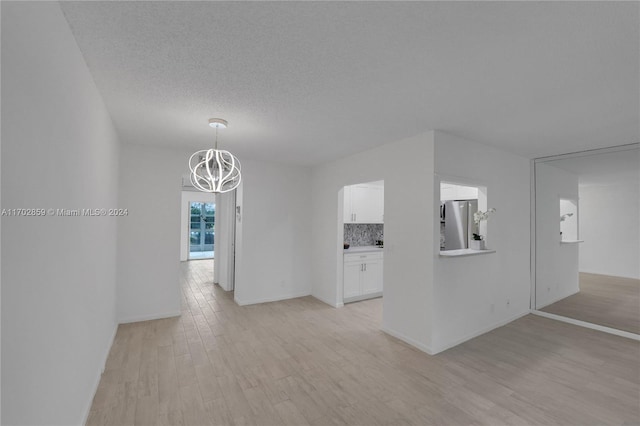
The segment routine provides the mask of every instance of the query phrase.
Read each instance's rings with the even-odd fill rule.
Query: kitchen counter
[[[376,252],[382,252],[384,248],[377,246],[358,246],[356,247],[352,246],[348,249],[344,249],[344,253],[346,254],[353,253]]]
[[[458,249],[454,250],[440,251],[439,253],[440,257],[458,257],[467,256],[482,255],[496,253],[496,250],[486,249],[482,250],[466,249]]]

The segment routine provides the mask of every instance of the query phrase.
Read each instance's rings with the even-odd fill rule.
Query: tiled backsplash
[[[354,247],[375,245],[376,240],[383,240],[384,226],[383,224],[344,224],[344,242]]]

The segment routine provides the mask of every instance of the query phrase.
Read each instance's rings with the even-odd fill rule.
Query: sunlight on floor
[[[214,251],[205,251],[201,252],[190,252],[189,255],[189,260],[202,259],[210,259],[214,258]]]

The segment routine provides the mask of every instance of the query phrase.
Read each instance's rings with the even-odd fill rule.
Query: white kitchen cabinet
[[[360,280],[360,275],[362,271],[362,263],[354,262],[345,262],[344,267],[344,299],[348,299],[360,296],[361,295]]]
[[[344,223],[384,223],[384,186],[377,184],[359,184],[350,186],[344,187]]]
[[[476,187],[464,186],[458,186],[457,189],[457,199],[463,200],[472,199],[477,199],[478,197],[478,188]]]
[[[352,223],[353,219],[352,204],[352,186],[344,186],[344,214],[343,223]]]
[[[371,253],[349,254],[344,256],[343,290],[343,298],[345,302],[360,300],[381,296],[383,289],[383,260],[382,253]]]
[[[440,197],[441,201],[458,200],[463,200],[478,199],[478,188],[469,186],[458,185],[445,183],[443,182],[440,187]]]
[[[378,259],[380,260],[369,261],[364,264],[364,272],[361,283],[362,287],[362,294],[365,295],[374,294],[382,292],[382,283],[383,279],[382,274],[383,263],[382,259]]]

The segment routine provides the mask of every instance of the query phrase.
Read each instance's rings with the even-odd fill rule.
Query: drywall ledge
[[[464,257],[469,256],[482,255],[496,253],[496,250],[484,250],[462,249],[455,250],[441,251],[440,250],[439,257]]]
[[[560,244],[575,244],[584,242],[584,240],[564,240],[560,241]]]

